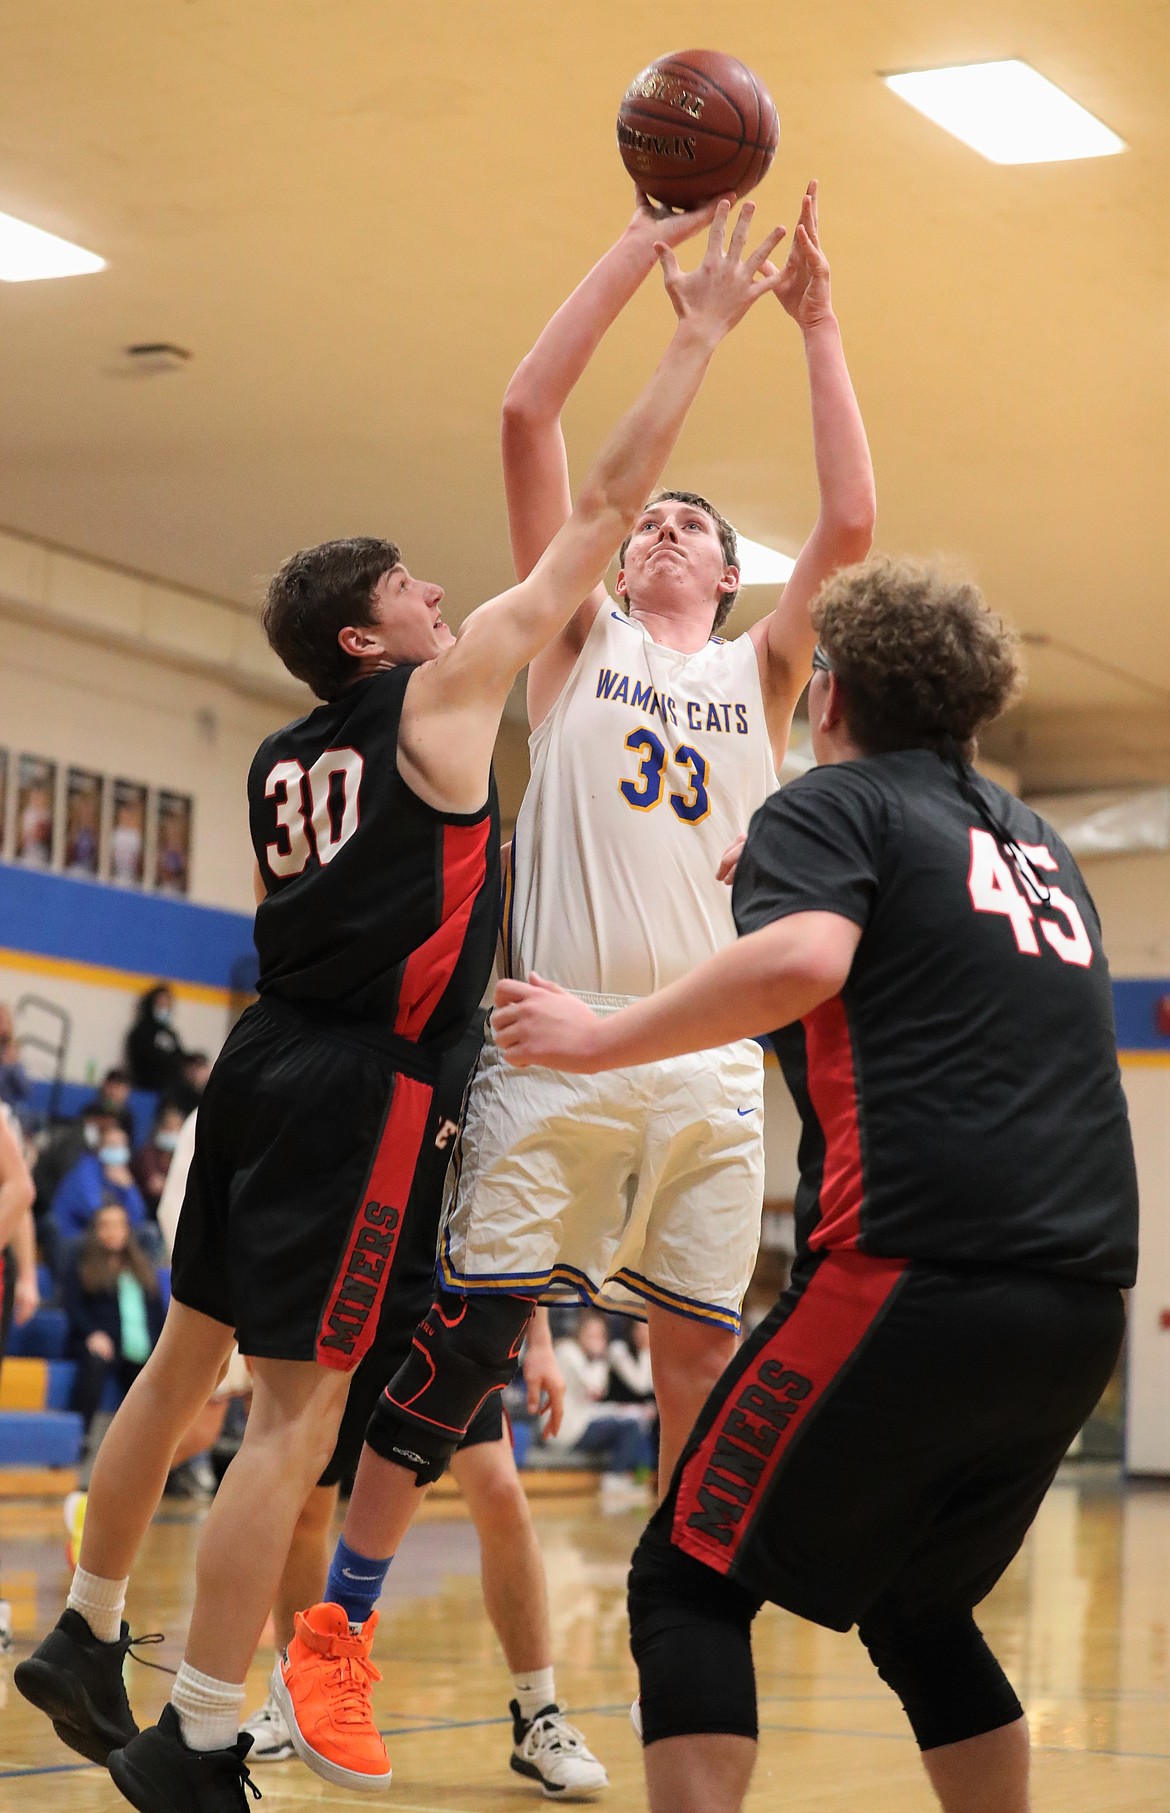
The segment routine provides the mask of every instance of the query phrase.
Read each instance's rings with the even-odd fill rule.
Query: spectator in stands
[[[166,1093],[179,1082],[184,1049],[172,1024],[174,1003],[170,987],[161,981],[140,997],[134,1020],[126,1037],[126,1052],[131,1081],[136,1088],[157,1092]]]
[[[115,1377],[123,1395],[148,1359],[162,1327],[163,1307],[156,1273],[132,1234],[125,1209],[113,1200],[98,1207],[79,1247],[68,1256],[62,1282],[62,1298],[68,1321],[68,1355],[78,1366],[70,1407],[83,1417],[87,1434],[109,1377]]]
[[[198,1106],[210,1075],[210,1061],[206,1053],[201,1051],[183,1053],[177,1081],[168,1089],[166,1100],[178,1107],[182,1118],[195,1111]]]
[[[87,1233],[96,1210],[113,1200],[125,1211],[130,1225],[138,1231],[146,1221],[146,1206],[130,1168],[130,1150],[128,1138],[119,1121],[109,1112],[99,1112],[95,1117],[99,1130],[97,1150],[86,1150],[62,1180],[53,1198],[50,1214],[60,1243],[75,1240]]]
[[[151,1217],[156,1219],[158,1205],[186,1117],[182,1109],[173,1103],[164,1103],[159,1110],[150,1136],[139,1149],[133,1160],[133,1173]]]
[[[26,1110],[31,1091],[31,1083],[20,1057],[20,1049],[15,1034],[15,1025],[11,1007],[6,1003],[0,1003],[0,1103],[8,1106],[20,1117]]]
[[[607,1402],[654,1405],[654,1393],[647,1322],[630,1318],[622,1334],[610,1341],[608,1348],[609,1378]]]
[[[654,1460],[647,1408],[636,1404],[605,1404],[610,1376],[608,1327],[605,1317],[597,1311],[586,1311],[582,1316],[575,1336],[558,1340],[554,1351],[566,1385],[561,1431],[548,1445],[584,1457],[603,1456],[606,1469],[602,1477],[603,1501],[614,1505],[646,1501],[648,1491],[636,1475],[651,1468]]]
[[[115,1067],[105,1073],[95,1099],[99,1106],[116,1116],[128,1134],[132,1134],[133,1120],[130,1106],[131,1076],[125,1068]]]

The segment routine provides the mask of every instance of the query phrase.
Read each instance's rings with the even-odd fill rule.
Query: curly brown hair
[[[650,502],[680,501],[700,509],[711,518],[717,529],[725,564],[737,568],[739,564],[737,532],[733,526],[710,501],[700,494],[682,490],[667,489],[657,492]],[[719,631],[729,615],[738,595],[737,589],[720,594],[713,621],[712,635]],[[618,566],[623,566],[632,535],[627,535],[618,551]]]
[[[819,591],[811,616],[821,644],[843,687],[846,723],[854,742],[868,754],[913,747],[946,749],[956,743],[967,758],[974,752],[976,732],[999,716],[1018,694],[1023,678],[1017,635],[988,608],[977,586],[924,563],[881,556],[838,571]]]

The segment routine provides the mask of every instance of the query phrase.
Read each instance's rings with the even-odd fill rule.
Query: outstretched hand
[[[682,272],[669,241],[660,235],[654,244],[663,270],[665,286],[680,320],[712,328],[720,337],[731,330],[761,295],[777,290],[785,274],[770,264],[770,255],[787,233],[783,225],[772,229],[753,253],[744,257],[748,231],[754,214],[754,203],[744,202],[726,247],[723,242],[732,204],[724,198],[717,203],[704,258],[694,271]]]
[[[533,974],[530,983],[504,979],[497,984],[491,1021],[492,1034],[501,1053],[509,1063],[518,1067],[540,1066],[589,1073],[597,1067],[594,1061],[598,1018],[581,999]]]
[[[817,181],[812,179],[803,198],[800,217],[785,265],[774,288],[783,307],[804,330],[832,316],[829,262],[820,247],[817,208]]]
[[[734,201],[734,196],[717,197],[698,208],[676,212],[667,207],[654,203],[644,191],[635,186],[636,207],[628,229],[629,233],[644,241],[649,251],[653,252],[657,243],[665,243],[673,247],[684,243],[699,232],[712,226],[719,200]]]

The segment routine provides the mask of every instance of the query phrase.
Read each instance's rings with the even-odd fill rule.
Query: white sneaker
[[[515,1772],[540,1783],[545,1797],[556,1799],[572,1799],[591,1796],[608,1787],[608,1776],[604,1767],[589,1750],[582,1733],[570,1724],[561,1709],[554,1703],[544,1708],[530,1721],[521,1720],[518,1701],[509,1703],[513,1721],[514,1746],[509,1765]]]
[[[280,1762],[294,1757],[296,1753],[284,1715],[271,1693],[263,1705],[240,1729],[253,1737],[253,1744],[248,1753],[249,1764]]]

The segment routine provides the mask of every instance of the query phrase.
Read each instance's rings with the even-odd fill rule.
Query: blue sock
[[[367,1620],[379,1599],[393,1556],[382,1559],[368,1558],[351,1549],[343,1538],[339,1536],[330,1567],[324,1595],[325,1602],[338,1604],[344,1609],[351,1625],[363,1625]]]

